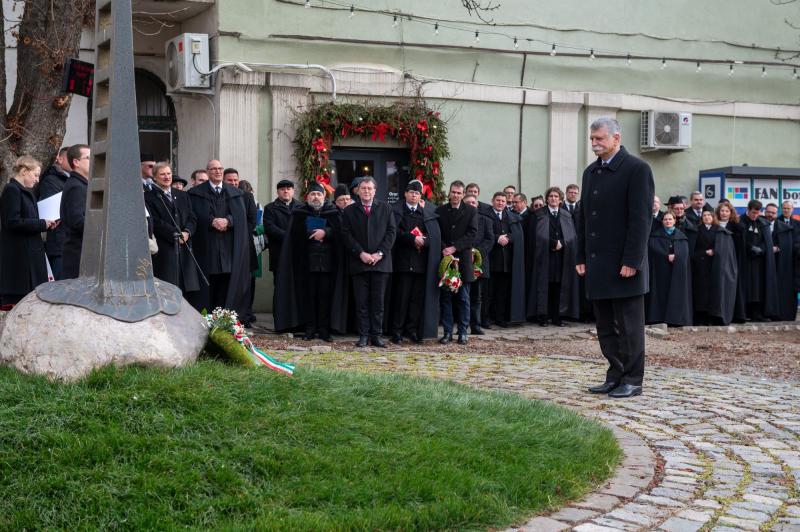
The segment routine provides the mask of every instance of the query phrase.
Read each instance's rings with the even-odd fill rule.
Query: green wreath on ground
[[[446,123],[442,120],[438,111],[430,110],[420,98],[397,102],[387,106],[378,106],[351,103],[341,104],[331,102],[313,107],[297,116],[295,123],[297,128],[294,154],[300,169],[301,192],[304,196],[310,185],[315,182],[322,184],[331,195],[333,191],[332,180],[333,170],[330,155],[332,147],[343,139],[359,136],[364,139],[385,143],[388,136],[409,147],[410,153],[410,177],[421,181],[423,185],[423,196],[438,203],[445,199],[442,162],[449,154]]]

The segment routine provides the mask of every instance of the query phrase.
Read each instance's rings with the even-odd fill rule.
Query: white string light
[[[480,43],[480,31],[470,28],[450,23],[443,24],[438,21],[434,22],[427,18],[408,14],[408,20],[421,24],[433,25],[434,35],[439,36],[441,28],[445,28],[461,32],[474,32],[474,43]],[[546,42],[538,38],[521,38],[529,43],[551,44],[549,56],[557,56],[557,46],[578,51],[586,51],[586,48],[565,43]],[[632,66],[632,57],[631,52],[605,50],[596,50],[605,58],[621,57],[625,59],[628,66]],[[762,77],[767,77],[766,64],[740,61],[729,62],[729,76],[734,75],[734,64],[740,64],[747,68],[756,68],[761,65]],[[483,32],[485,34],[501,36],[506,38],[513,42],[514,50],[519,50],[520,36],[496,31],[490,29]],[[354,3],[348,4],[334,0],[327,0],[326,3],[338,7],[329,9],[348,10],[350,18],[354,17],[356,12]],[[361,9],[367,13],[392,17],[392,27],[399,27],[399,15],[385,10],[379,10]],[[792,75],[793,79],[799,79],[796,66],[786,62],[770,64],[770,66],[775,66],[778,70],[792,68]],[[702,65],[700,60],[692,58],[677,58],[671,57],[670,61],[685,62],[695,62],[697,74],[702,71]],[[594,48],[589,48],[589,57],[593,62],[597,57]],[[307,9],[312,7],[311,0],[303,0],[303,7]],[[667,65],[666,57],[662,57],[660,69],[666,69]],[[657,59],[645,56],[636,58]],[[719,63],[723,61],[709,60],[713,63]],[[568,54],[576,56],[580,54]]]

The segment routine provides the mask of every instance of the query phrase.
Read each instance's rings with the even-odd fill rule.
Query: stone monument
[[[91,143],[92,162],[86,209],[86,217],[79,278],[41,284],[8,314],[0,339],[0,362],[12,365],[25,372],[43,374],[54,378],[75,379],[86,375],[94,368],[109,364],[121,365],[136,364],[175,367],[194,361],[208,338],[205,320],[183,298],[178,287],[154,278],[148,245],[144,201],[139,172],[139,143],[135,93],[131,0],[96,0],[96,50]]]

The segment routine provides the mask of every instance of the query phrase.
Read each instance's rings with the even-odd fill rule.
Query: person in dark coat
[[[311,183],[305,203],[300,203],[292,211],[286,231],[277,274],[276,289],[278,306],[275,316],[275,331],[304,330],[303,340],[312,340],[317,337],[325,341],[331,341],[331,331],[345,333],[347,314],[347,283],[343,249],[341,245],[341,214],[333,204],[325,202],[325,191],[321,184]]]
[[[474,274],[472,249],[475,243],[478,230],[478,211],[473,207],[462,202],[465,189],[463,182],[457,180],[451,183],[449,191],[449,202],[435,209],[439,219],[442,242],[442,255],[459,259],[459,270],[463,284],[455,294],[447,287],[442,286],[440,296],[440,314],[444,333],[439,343],[451,343],[454,324],[453,300],[456,298],[458,322],[458,342],[465,345],[468,341],[468,330],[470,318],[470,288],[475,279]],[[488,267],[488,261],[484,259],[484,269]]]
[[[413,342],[420,344],[423,338],[436,337],[438,332],[438,305],[439,293],[437,272],[441,245],[441,240],[437,216],[433,210],[423,208],[420,204],[422,185],[419,180],[412,180],[406,185],[405,200],[394,205],[393,209],[397,228],[393,257],[391,330],[393,343],[400,344],[404,336]]]
[[[694,248],[697,237],[697,226],[690,220],[686,217],[686,205],[682,196],[676,196],[669,197],[668,204],[668,210],[674,213],[676,220],[675,227],[685,234],[688,240],[691,251]]]
[[[223,167],[219,161],[213,160],[208,163],[209,180],[190,189],[188,193],[197,222],[197,226],[192,243],[196,259],[209,282],[209,286],[201,285],[200,290],[189,301],[199,310],[206,309],[210,312],[219,307],[234,310],[240,317],[246,314],[249,301],[250,272],[258,266],[252,263],[249,248],[252,238],[249,229],[242,191],[223,182]]]
[[[528,289],[528,315],[537,319],[541,326],[548,326],[548,318],[554,326],[563,326],[562,315],[578,320],[580,312],[580,295],[578,289],[578,278],[575,272],[577,245],[577,238],[572,216],[565,208],[559,206],[564,196],[558,187],[550,187],[546,193],[547,206],[534,212],[532,216],[536,221],[526,242],[528,247],[533,248],[533,263],[528,276],[530,285]]]
[[[738,264],[732,232],[720,225],[713,211],[703,211],[694,250],[692,254],[692,288],[695,324],[728,324],[733,320],[738,283]]]
[[[744,260],[741,260],[740,275],[744,276],[743,282],[744,298],[747,318],[754,321],[762,321],[778,316],[778,298],[775,271],[776,273],[772,234],[769,223],[761,216],[762,203],[757,200],[749,200],[746,213],[740,220],[740,226],[743,237]]]
[[[42,175],[38,188],[38,197],[40,201],[62,192],[70,173],[67,155],[68,147],[63,147],[59,151],[54,164]],[[55,281],[62,279],[62,263],[63,247],[65,236],[65,227],[59,223],[55,229],[47,233],[45,249]]]
[[[268,263],[269,271],[273,272],[273,285],[277,285],[278,271],[281,249],[283,245],[286,231],[291,213],[299,204],[294,198],[294,182],[284,179],[279,181],[276,188],[277,196],[275,200],[264,207],[263,219],[264,233],[267,237]],[[273,314],[280,311],[277,299],[277,292],[273,289]]]
[[[474,182],[467,185],[465,191],[465,196],[473,195],[477,200],[478,206],[476,207],[479,213],[492,214],[492,205],[484,202],[480,201],[480,186]]]
[[[17,159],[13,168],[14,175],[5,186],[0,197],[0,304],[3,310],[8,310],[38,285],[48,281],[45,250],[40,233],[53,230],[58,226],[58,221],[40,219],[33,187],[38,183],[41,167],[40,163],[31,157],[24,156]]]
[[[490,275],[488,296],[489,316],[488,324],[494,323],[501,327],[506,327],[510,324],[525,321],[525,248],[524,236],[519,215],[507,208],[506,193],[497,191],[493,196],[492,203],[493,211],[491,216],[495,241],[494,245],[485,264],[490,270]]]
[[[226,184],[242,189],[249,234],[252,236],[249,240],[249,252],[250,256],[249,261],[251,265],[257,265],[252,271],[258,270],[258,255],[256,252],[254,238],[256,234],[256,227],[258,223],[258,207],[252,192],[248,192],[240,187],[240,177],[238,171],[234,168],[226,168],[223,173],[223,180]],[[254,300],[255,282],[255,278],[251,272],[250,283],[248,291],[248,303],[245,314],[240,318],[243,324],[249,325],[257,319],[252,310],[252,304]]]
[[[333,197],[335,206],[339,209],[340,212],[343,212],[346,207],[353,203],[351,197],[350,192],[345,184],[339,184],[334,191]]]
[[[348,206],[342,215],[342,236],[346,251],[349,256],[349,267],[353,285],[359,339],[356,344],[357,347],[365,347],[369,341],[375,347],[387,347],[381,336],[384,317],[384,305],[389,277],[392,271],[392,248],[395,240],[396,228],[394,216],[388,203],[375,200],[376,182],[372,177],[364,177],[359,186],[359,194],[360,202]]]
[[[587,297],[593,301],[600,347],[609,364],[604,384],[589,389],[593,393],[607,393],[612,397],[629,397],[641,394],[644,371],[644,296],[649,288],[649,268],[647,260],[648,239],[652,220],[652,200],[655,192],[651,169],[645,162],[628,153],[621,143],[621,131],[618,122],[613,118],[601,117],[592,124],[590,139],[593,151],[599,158],[583,172],[576,271],[586,277]]]
[[[773,239],[773,244],[778,302],[778,308],[777,319],[781,321],[795,321],[797,312],[797,294],[795,288],[795,254],[796,248],[793,231],[791,227],[778,219],[778,205],[771,203],[764,208],[765,217],[769,223]]]
[[[70,176],[65,183],[60,206],[60,224],[64,226],[64,239],[62,261],[62,277],[66,279],[77,278],[80,273],[80,267],[87,195],[90,166],[90,147],[84,144],[75,144],[68,149],[67,158],[71,169]]]
[[[184,294],[198,291],[200,287],[200,277],[193,259],[190,254],[191,236],[196,232],[196,218],[188,194],[180,190],[172,188],[172,169],[167,163],[157,163],[153,170],[154,183],[152,188],[145,193],[145,203],[153,224],[154,236],[158,245],[158,252],[152,256],[154,276],[179,287]]]
[[[686,326],[692,324],[692,305],[690,255],[687,238],[675,225],[675,215],[671,212],[666,212],[662,218],[662,225],[651,231],[648,248],[648,257],[650,289],[645,298],[645,323],[664,323],[674,326]]]
[[[706,202],[703,193],[699,191],[693,191],[689,199],[690,204],[686,207],[685,214],[686,218],[691,221],[693,225],[698,226],[702,223],[702,216],[703,212],[713,212],[714,209]]]
[[[475,335],[484,335],[483,325],[492,326],[487,321],[486,313],[482,310],[488,293],[489,280],[491,273],[488,267],[488,263],[484,262],[480,277],[474,280],[470,288],[470,332]],[[495,241],[493,229],[493,217],[484,210],[480,211],[477,197],[467,193],[462,202],[478,210],[478,229],[473,247],[479,251],[484,261],[488,258]]]
[[[651,230],[654,231],[662,226],[662,221],[664,213],[660,210],[661,208],[661,201],[658,196],[654,196],[652,213],[653,215],[652,226]]]
[[[742,323],[746,321],[745,291],[744,275],[742,273],[744,270],[743,261],[746,259],[744,249],[744,236],[738,215],[736,211],[727,199],[721,199],[715,211],[715,216],[720,227],[727,230],[730,235],[732,242],[735,256],[736,268],[736,275],[735,296],[732,321],[738,323]]]

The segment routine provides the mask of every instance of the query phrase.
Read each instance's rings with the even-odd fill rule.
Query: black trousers
[[[352,275],[352,279],[356,314],[356,328],[359,336],[378,336],[382,334],[384,311],[384,302],[387,285],[390,274],[379,272],[366,272]]]
[[[548,282],[548,317],[554,324],[560,322],[560,307],[561,283],[557,282]]]
[[[609,363],[606,381],[641,386],[643,381],[645,359],[644,306],[644,295],[624,298],[594,300],[593,304],[599,341],[602,353]]]
[[[423,313],[423,307],[425,291],[425,274],[419,273],[395,272],[393,276],[391,333],[399,335],[404,334],[418,334],[420,319]]]
[[[484,310],[485,305],[483,305],[485,299],[487,295],[489,279],[481,277],[472,283],[470,294],[470,327],[482,326],[486,321],[486,316]]]
[[[328,335],[330,330],[332,286],[332,274],[328,272],[310,272],[307,276],[304,281],[307,290],[306,299],[303,303],[303,320],[305,324],[305,330],[307,334],[318,334],[322,336]]]
[[[488,299],[489,312],[488,316],[490,322],[503,323],[508,323],[509,319],[509,308],[511,284],[511,273],[507,272],[492,271],[489,281]]]
[[[223,273],[221,274],[210,274],[208,277],[210,286],[209,287],[209,296],[210,306],[209,313],[218,307],[226,308],[226,303],[230,279],[230,273]],[[244,319],[244,317],[240,317],[240,319]]]

